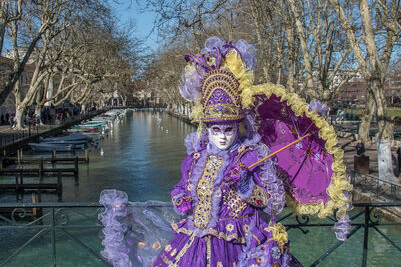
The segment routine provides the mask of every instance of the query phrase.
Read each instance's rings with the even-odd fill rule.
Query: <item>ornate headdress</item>
[[[182,77],[183,82],[179,87],[182,96],[187,100],[197,102],[197,107],[192,115],[192,119],[207,123],[238,122],[244,118],[240,96],[241,90],[241,75],[235,72],[236,65],[245,66],[249,72],[254,68],[255,62],[255,50],[252,45],[243,40],[238,41],[234,46],[231,42],[224,41],[217,37],[210,37],[205,44],[205,48],[201,51],[201,55],[196,55],[192,54],[185,56],[188,64],[183,72]]]

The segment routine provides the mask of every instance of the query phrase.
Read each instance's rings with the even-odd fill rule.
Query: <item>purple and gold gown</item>
[[[285,193],[282,181],[276,176],[275,161],[270,159],[253,168],[238,181],[238,166],[248,166],[269,154],[269,149],[261,142],[259,134],[254,134],[252,138],[238,137],[231,147],[226,150],[219,150],[203,136],[198,140],[196,132],[187,136],[185,143],[188,153],[181,166],[182,179],[174,186],[171,195],[175,211],[179,213],[176,205],[178,199],[190,196],[192,208],[188,213],[182,214],[180,220],[170,220],[173,237],[163,238],[163,232],[169,227],[160,217],[146,209],[147,205],[137,208],[128,201],[125,192],[112,190],[102,193],[100,202],[107,208],[99,217],[104,226],[102,244],[106,247],[102,254],[115,266],[152,266],[156,267],[167,266],[192,267],[275,266],[301,266],[289,252],[288,242],[280,244],[273,239],[275,229],[271,222],[276,214],[282,210],[285,204]],[[165,212],[159,212],[166,217],[173,216]],[[273,218],[270,223],[261,217]],[[152,223],[144,223],[145,219]],[[137,229],[147,229],[142,231]]]
[[[171,224],[176,236],[167,244],[152,265],[156,267],[165,266],[266,266],[287,266],[292,259],[286,246],[280,247],[272,239],[272,229],[268,223],[259,216],[259,212],[263,210],[270,214],[281,211],[285,202],[284,188],[281,180],[276,177],[274,161],[269,160],[249,171],[246,183],[238,183],[242,186],[237,186],[233,178],[236,174],[237,166],[248,166],[267,155],[270,150],[263,144],[259,143],[260,139],[256,134],[253,139],[244,140],[240,138],[227,150],[219,150],[210,143],[202,143],[192,134],[185,140],[188,154],[181,166],[182,178],[178,184],[173,188],[171,195],[173,204],[176,205],[176,200],[185,196],[191,196],[193,200],[190,215],[177,223]]]

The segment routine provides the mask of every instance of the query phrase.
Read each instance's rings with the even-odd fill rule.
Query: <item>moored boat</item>
[[[64,144],[66,145],[61,144],[57,144],[41,143],[28,143],[28,144],[34,152],[35,151],[55,151],[53,150],[60,151],[71,151],[74,149],[74,145],[70,144]]]

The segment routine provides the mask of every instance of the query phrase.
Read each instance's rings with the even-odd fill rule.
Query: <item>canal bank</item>
[[[40,137],[44,137],[55,136],[62,133],[65,130],[85,120],[89,119],[105,112],[110,109],[103,109],[101,110],[93,111],[87,114],[82,114],[78,115],[66,120],[63,124],[57,125],[50,125],[28,126],[23,130],[14,130],[9,127],[4,125],[0,127],[0,149],[2,152],[2,156],[5,156],[9,154],[16,153],[17,150],[25,147],[28,143],[33,142],[38,142]],[[3,145],[3,140],[5,140],[7,144]]]

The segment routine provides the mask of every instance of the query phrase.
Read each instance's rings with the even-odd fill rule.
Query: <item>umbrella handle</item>
[[[272,153],[268,155],[264,158],[254,163],[247,167],[247,169],[250,169],[255,166],[268,159],[278,153],[299,142],[310,135],[312,134],[310,133],[307,134],[301,137],[287,145]]]

